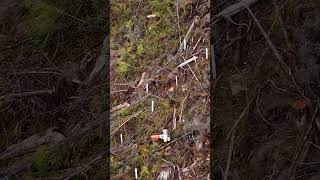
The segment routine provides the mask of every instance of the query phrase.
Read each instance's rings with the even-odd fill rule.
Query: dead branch
[[[189,93],[188,93],[185,98],[184,98],[182,102],[181,107],[179,118],[179,122],[181,123],[183,110],[184,108],[184,104],[186,100],[189,95]]]
[[[105,67],[107,59],[107,55],[106,51],[107,51],[109,47],[108,48],[109,36],[107,36],[109,35],[105,36],[103,43],[103,47],[102,47],[100,55],[96,61],[95,67],[94,68],[91,72],[89,76],[86,81],[86,84],[89,84],[98,73]]]
[[[50,74],[61,75],[61,73],[60,72],[56,72],[42,71],[27,71],[23,72],[20,72],[12,73],[12,75],[16,75],[31,74]]]
[[[224,176],[224,180],[227,180],[229,175],[229,173],[231,162],[233,152],[234,144],[235,132],[232,132],[230,144],[228,154],[227,163]]]
[[[53,131],[57,128],[56,127],[52,127],[47,130],[46,131],[44,135],[43,135],[40,133],[32,136],[28,138],[17,144],[8,147],[6,151],[0,154],[0,160],[2,160],[10,158],[27,153],[34,150],[34,149],[40,145],[45,144],[56,144],[66,139],[65,138],[62,134]]]
[[[28,92],[18,93],[13,93],[1,96],[0,95],[0,100],[8,99],[13,98],[28,97],[33,96],[44,95],[48,95],[52,94],[57,91],[55,90],[39,90],[35,91]]]
[[[214,45],[211,45],[211,62],[212,66],[211,64],[211,70],[213,77],[213,79],[216,79],[217,77],[216,66],[215,53],[214,49]]]
[[[256,97],[255,95],[248,103],[247,105],[238,118],[235,122],[231,129],[229,133],[228,132],[227,140],[229,139],[233,132],[237,127],[239,123],[249,109],[251,104],[252,104],[254,100]]]
[[[247,7],[248,7],[253,4],[257,2],[259,0],[241,0],[241,1],[226,8],[219,13],[215,15],[214,16],[213,20],[216,20],[221,18],[222,17],[229,17],[236,14]]]

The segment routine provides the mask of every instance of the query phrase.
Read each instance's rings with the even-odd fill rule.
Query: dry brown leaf
[[[297,110],[301,110],[305,108],[306,106],[306,100],[302,99],[299,99],[297,100],[292,103],[292,107]]]

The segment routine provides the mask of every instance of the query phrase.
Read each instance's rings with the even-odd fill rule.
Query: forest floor
[[[84,1],[80,0],[68,1],[25,0],[21,1],[15,0],[0,1],[0,113],[0,179],[43,179],[47,178],[60,179],[104,179],[107,175],[106,157],[104,157],[106,133],[104,129],[107,115],[107,85],[106,72],[102,65],[97,66],[96,59],[107,55],[108,43],[106,36],[108,31],[106,6],[105,1]]]
[[[124,3],[120,1],[111,1],[111,73],[110,83],[111,93],[111,178],[116,179],[135,179],[135,168],[139,179],[208,179],[210,157],[209,148],[209,102],[210,70],[209,1],[179,1],[179,4],[171,0],[160,1],[156,0],[142,0],[137,2]],[[168,130],[171,141],[165,142],[157,137],[164,129]],[[184,39],[186,39],[186,47],[184,47]]]
[[[237,1],[220,1],[212,4],[213,36],[212,45],[214,45],[218,76],[215,87],[210,93],[214,97],[213,118],[211,135],[213,139],[212,160],[214,171],[213,178],[235,180],[243,179],[250,180],[264,179],[273,180],[293,179],[302,180],[310,179],[314,180],[320,178],[320,163],[319,138],[320,128],[319,105],[320,95],[319,62],[320,6],[319,1],[309,0],[304,1],[292,0],[270,1],[250,1],[254,2],[249,9],[244,8],[232,16],[217,17],[223,10],[237,3]]]

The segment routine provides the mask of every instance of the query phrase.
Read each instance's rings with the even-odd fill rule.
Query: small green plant
[[[49,153],[42,148],[40,148],[34,153],[31,159],[32,167],[34,174],[34,176],[39,177],[46,177],[49,171],[49,163],[48,165],[49,159]]]

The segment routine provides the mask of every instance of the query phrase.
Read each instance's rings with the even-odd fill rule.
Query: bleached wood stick
[[[138,179],[138,171],[136,167],[135,170],[135,179]]]
[[[178,76],[176,74],[175,78],[176,82],[176,86],[178,87]]]
[[[193,57],[187,60],[179,65],[178,64],[178,68],[179,66],[180,68],[193,61],[195,61],[198,57],[197,56],[193,56]]]
[[[146,83],[146,92],[148,95],[148,89],[149,91],[148,84],[148,83]]]
[[[206,59],[210,58],[209,57],[208,50],[208,48],[205,49],[206,55]]]
[[[188,30],[188,31],[185,36],[183,40],[183,42],[185,41],[187,43],[190,37],[191,31],[193,30],[194,26],[194,19],[191,25]],[[182,51],[184,47],[184,43],[183,43],[182,43],[179,48],[177,53],[181,52]]]
[[[120,134],[120,141],[122,145],[123,143],[123,136],[124,135]]]
[[[173,119],[173,130],[177,129],[176,128],[176,108],[174,108]]]
[[[153,113],[154,109],[154,101],[152,99],[151,104],[151,110]]]

